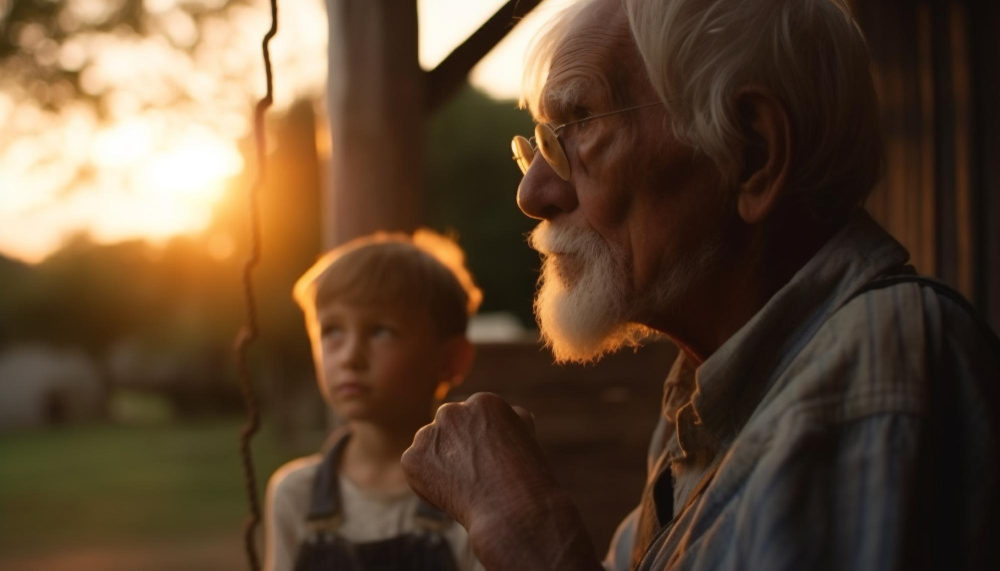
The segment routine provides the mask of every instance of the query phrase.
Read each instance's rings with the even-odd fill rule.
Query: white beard
[[[652,291],[637,296],[630,278],[631,270],[625,256],[601,238],[596,232],[556,226],[543,220],[529,236],[529,245],[541,253],[543,264],[534,303],[535,316],[544,342],[552,351],[557,362],[590,363],[621,348],[638,346],[643,339],[654,334],[653,330],[636,322],[640,315],[652,314],[674,305],[719,257],[721,243],[707,243],[663,270]],[[566,284],[557,267],[559,255],[566,256],[581,267],[572,284]]]
[[[631,322],[631,312],[628,305],[632,288],[624,258],[594,232],[555,226],[543,220],[529,236],[529,244],[542,255],[543,266],[534,302],[535,315],[545,344],[551,349],[557,362],[590,362],[626,346],[636,346],[648,332],[647,328]],[[574,278],[575,283],[567,284],[556,265],[560,256],[569,257],[568,263],[579,263],[582,269]]]

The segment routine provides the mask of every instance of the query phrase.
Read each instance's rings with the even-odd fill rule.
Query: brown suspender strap
[[[657,543],[660,536],[667,533],[676,523],[697,501],[714,479],[721,465],[724,454],[721,450],[707,469],[698,483],[689,494],[682,509],[665,525],[661,526],[646,545],[642,546],[636,545],[634,549],[642,551],[642,557],[636,558],[633,551],[633,568],[641,568],[647,561],[650,556],[651,547]]]

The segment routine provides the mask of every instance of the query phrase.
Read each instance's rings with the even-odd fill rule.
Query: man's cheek
[[[592,181],[588,188],[579,192],[581,207],[586,213],[587,220],[591,227],[599,233],[604,240],[609,241],[619,229],[623,227],[635,205],[632,192],[623,190],[633,188],[635,184],[623,177],[601,177]]]

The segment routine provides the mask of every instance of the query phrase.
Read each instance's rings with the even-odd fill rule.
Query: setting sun
[[[243,159],[230,142],[204,127],[192,126],[181,130],[150,118],[133,118],[98,133],[95,139],[91,159],[93,164],[123,177],[136,201],[148,203],[157,216],[147,228],[147,237],[160,238],[176,233],[188,233],[203,230],[212,208],[223,195],[228,180],[242,171]]]
[[[143,193],[158,197],[169,197],[201,206],[212,204],[221,197],[226,179],[239,173],[243,166],[242,157],[230,144],[213,136],[208,132],[192,134],[180,140],[175,148],[151,157],[141,169],[138,183]]]

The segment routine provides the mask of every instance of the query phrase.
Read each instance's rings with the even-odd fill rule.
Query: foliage
[[[34,100],[50,108],[57,108],[70,101],[93,98],[102,94],[83,86],[82,78],[92,57],[79,43],[73,44],[70,39],[93,39],[103,35],[118,38],[137,38],[164,31],[166,18],[181,18],[184,26],[195,29],[195,34],[161,34],[176,51],[186,52],[196,48],[198,40],[197,30],[204,19],[224,12],[235,0],[179,0],[175,2],[150,2],[142,0],[110,0],[98,2],[45,0],[0,0],[0,68],[3,72],[3,87],[9,90],[19,86],[29,91]]]
[[[14,340],[17,335],[15,325],[17,317],[16,313],[26,294],[25,290],[28,286],[28,281],[31,275],[31,268],[27,265],[18,261],[0,255],[0,283],[4,284],[4,292],[0,297],[0,347]]]
[[[466,252],[470,269],[484,292],[484,302],[481,311],[509,311],[518,316],[524,325],[533,325],[531,306],[539,264],[538,255],[526,245],[524,236],[536,224],[521,213],[516,204],[516,190],[522,175],[511,159],[510,142],[514,135],[528,133],[534,128],[527,113],[516,108],[515,101],[496,101],[483,93],[467,87],[430,122],[427,135],[427,187],[429,224],[439,229],[456,231]]]

